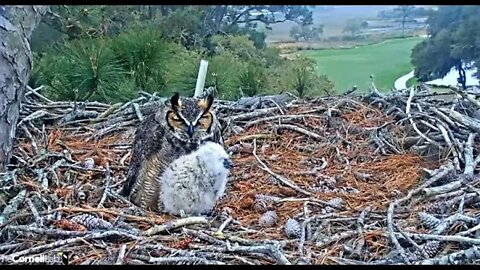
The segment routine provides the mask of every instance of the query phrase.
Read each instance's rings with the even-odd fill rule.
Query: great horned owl
[[[207,142],[200,146],[198,150],[177,159],[171,164],[159,178],[160,184],[159,208],[173,215],[178,215],[182,213],[189,215],[193,215],[208,214],[214,207],[218,199],[224,194],[230,171],[232,167],[232,161],[222,145],[211,142]]]
[[[204,98],[181,98],[176,92],[157,112],[146,117],[137,130],[133,144],[132,155],[126,180],[122,189],[121,194],[128,197],[133,203],[142,208],[157,211],[159,190],[158,175],[164,172],[167,166],[180,156],[188,154],[197,149],[202,142],[211,141],[223,145],[223,140],[221,134],[221,127],[212,108],[214,98],[212,94]]]

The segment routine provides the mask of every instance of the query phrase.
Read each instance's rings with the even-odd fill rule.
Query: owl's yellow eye
[[[172,111],[171,111],[167,113],[167,122],[170,126],[178,129],[179,128],[184,124],[184,121],[180,118]]]
[[[206,112],[198,121],[197,124],[200,128],[207,129],[209,128],[212,123],[213,117],[212,119],[212,114],[210,112]]]

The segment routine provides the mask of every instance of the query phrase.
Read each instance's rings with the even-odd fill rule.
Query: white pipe
[[[208,61],[204,60],[201,60],[198,74],[195,91],[194,96],[195,97],[199,97],[203,92],[206,78],[208,66]]]

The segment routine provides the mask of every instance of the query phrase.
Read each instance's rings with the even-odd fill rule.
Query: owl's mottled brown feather
[[[122,196],[128,196],[131,201],[136,205],[144,209],[148,209],[154,211],[158,211],[158,199],[160,190],[160,184],[157,179],[174,160],[183,155],[188,154],[197,149],[200,142],[194,140],[189,142],[179,139],[178,131],[167,124],[167,114],[173,108],[165,103],[158,111],[146,117],[141,123],[136,132],[133,144],[132,155],[126,181],[121,192]],[[212,141],[223,145],[220,125],[214,113],[212,112],[213,120],[210,132],[211,136],[205,141]],[[196,111],[192,106],[198,106],[198,100],[190,99],[186,99],[182,102],[182,106],[185,112]]]

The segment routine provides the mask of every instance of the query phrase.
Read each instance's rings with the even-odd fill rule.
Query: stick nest
[[[235,163],[226,192],[210,216],[181,218],[140,209],[118,194],[127,173],[135,129],[145,116],[155,111],[163,99],[143,92],[140,98],[123,104],[53,102],[43,97],[38,90],[29,89],[23,104],[11,166],[0,177],[0,258],[6,264],[15,264],[8,258],[69,252],[69,264],[446,264],[479,262],[479,181],[476,168],[480,160],[477,134],[480,124],[476,118],[480,107],[474,98],[466,95],[440,97],[425,90],[412,88],[387,95],[349,95],[302,99],[286,95],[244,99],[238,102],[216,101],[214,106],[222,123],[225,143]]]

